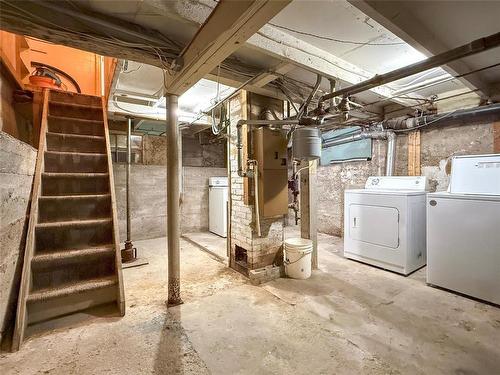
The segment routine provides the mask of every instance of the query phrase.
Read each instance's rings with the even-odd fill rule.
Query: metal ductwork
[[[438,67],[465,57],[470,56],[500,46],[500,33],[496,33],[489,36],[475,40],[469,43],[437,55],[428,58],[422,61],[397,69],[387,73],[375,76],[367,80],[351,86],[323,95],[319,100],[318,107],[321,107],[322,103],[335,97],[344,97],[372,89],[379,86],[416,74],[432,68]]]
[[[459,125],[465,125],[481,123],[488,123],[500,120],[500,103],[468,109],[458,110],[445,113],[410,118],[402,117],[385,120],[376,124],[386,129],[392,129],[398,131],[409,130],[434,125],[438,126]]]

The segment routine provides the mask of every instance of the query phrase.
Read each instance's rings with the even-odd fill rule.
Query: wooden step
[[[105,194],[109,193],[110,189],[109,182],[109,177],[108,173],[42,173],[42,196],[74,195]]]
[[[98,110],[98,111],[102,110],[102,106],[99,104],[90,103],[86,104],[57,100],[50,100],[49,103],[50,106],[63,106],[73,108],[77,108],[93,110]]]
[[[93,219],[107,218],[111,217],[111,194],[74,195],[46,196],[40,196],[39,201],[39,206],[38,219],[39,223]]]
[[[105,140],[104,136],[73,134],[67,134],[47,132],[46,136],[47,144],[47,151],[61,151],[95,153],[106,153],[106,148]]]
[[[55,222],[39,223],[36,226],[37,229],[50,228],[68,228],[75,227],[90,226],[95,225],[108,224],[112,222],[112,218],[105,218],[103,219],[77,220]]]
[[[79,94],[71,92],[55,91],[51,91],[50,96],[50,101],[72,103],[83,104],[97,106],[102,106],[102,100],[100,96],[95,96],[83,94]]]
[[[30,303],[66,296],[74,294],[78,294],[82,293],[115,285],[117,284],[117,280],[116,276],[110,276],[110,277],[88,280],[87,281],[69,284],[56,288],[45,289],[30,293],[27,300]]]
[[[91,120],[103,120],[103,114],[102,107],[94,104],[81,104],[68,102],[54,101],[50,101],[48,111],[49,116],[59,116],[75,118]]]
[[[44,163],[45,163],[45,172],[92,173],[96,172],[99,173],[104,173],[108,171],[107,154],[103,153],[67,152],[69,151],[46,151]]]
[[[35,254],[51,252],[57,251],[69,248],[80,249],[92,247],[99,247],[113,242],[112,218],[104,219],[80,220],[57,222],[38,223],[35,228]]]
[[[99,247],[94,247],[78,249],[59,250],[59,251],[44,253],[35,255],[32,260],[32,266],[44,265],[52,263],[60,263],[68,261],[76,260],[89,257],[97,257],[112,256],[115,251],[113,243],[105,246]]]
[[[91,135],[104,135],[104,125],[102,120],[96,120],[84,119],[61,116],[48,116],[48,131],[54,133],[72,134]]]

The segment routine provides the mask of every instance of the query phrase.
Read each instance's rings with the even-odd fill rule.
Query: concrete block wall
[[[37,152],[34,148],[0,130],[0,342],[6,329],[12,325],[15,314],[15,310],[17,303],[17,296],[20,280],[28,219],[27,219]]]
[[[144,147],[144,155],[143,164],[132,164],[131,169],[131,205],[132,239],[136,240],[161,237],[166,236],[166,137],[146,135],[143,137]],[[183,188],[181,211],[181,229],[183,233],[189,232],[208,231],[208,177],[226,176],[224,144],[213,144],[201,146],[196,138],[183,137],[183,170],[182,174]],[[120,238],[121,243],[126,239],[126,164],[116,162],[113,167],[117,202]]]
[[[181,230],[183,233],[194,232],[207,231],[209,224],[209,178],[227,176],[227,168],[207,167],[190,167],[188,166],[183,168],[183,189],[181,211]]]

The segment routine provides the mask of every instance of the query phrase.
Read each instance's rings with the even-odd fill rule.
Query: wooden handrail
[[[44,168],[44,156],[46,148],[46,137],[48,122],[48,113],[49,89],[43,89],[43,106],[40,130],[39,144],[36,162],[30,205],[28,230],[27,233],[21,281],[17,307],[15,327],[14,332],[12,346],[13,351],[19,350],[24,338],[25,329],[27,325],[26,306],[27,299],[32,281],[31,278],[31,262],[34,252],[35,229],[38,219],[38,199],[41,189],[41,179]]]

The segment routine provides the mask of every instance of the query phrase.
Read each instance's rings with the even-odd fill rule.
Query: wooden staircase
[[[13,350],[18,350],[30,328],[37,324],[101,305],[112,304],[123,317],[125,310],[116,209],[106,109],[103,98],[45,90],[38,153],[32,195],[28,230],[13,342]]]

